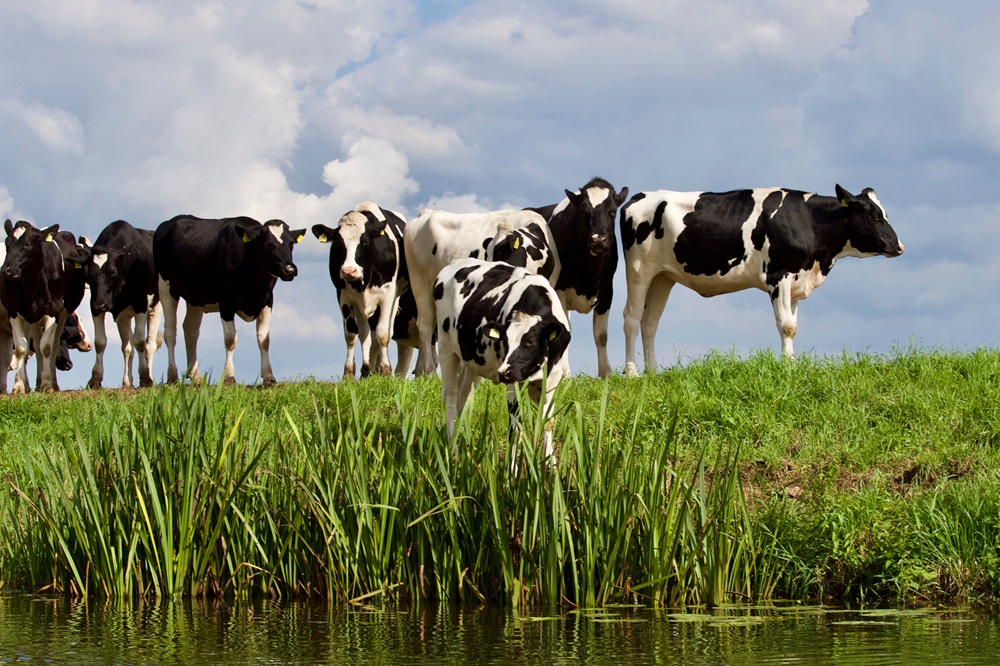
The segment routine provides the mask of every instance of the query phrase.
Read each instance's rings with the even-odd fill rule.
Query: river
[[[411,610],[278,602],[116,604],[76,602],[21,594],[0,595],[0,661],[79,664],[487,664],[660,664],[672,665],[761,664],[1000,664],[1000,617],[960,608],[912,609],[851,609],[793,604],[780,604],[675,612],[630,606],[531,614],[495,609],[424,608]]]

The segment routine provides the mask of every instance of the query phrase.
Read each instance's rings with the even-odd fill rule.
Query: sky
[[[1000,41],[1000,5],[990,0],[628,0],[425,0],[32,0],[0,0],[0,216],[94,236],[117,218],[150,230],[175,215],[278,217],[294,228],[334,223],[364,199],[412,217],[426,207],[463,212],[552,204],[598,175],[631,192],[662,189],[705,191],[780,186],[832,195],[837,183],[854,192],[873,187],[907,251],[899,258],[844,258],[799,309],[797,355],[886,354],[909,348],[954,351],[996,346],[1000,317],[994,290],[1000,276]],[[310,235],[294,250],[300,276],[275,288],[270,357],[279,380],[340,378],[345,352],[341,320],[327,269],[328,248]],[[669,367],[713,352],[781,351],[769,298],[756,290],[706,299],[678,286],[667,304],[656,339],[659,362]],[[574,313],[570,365],[577,374],[597,374],[590,318]],[[237,320],[236,370],[239,381],[254,382],[260,369],[253,324]],[[209,313],[202,324],[200,367],[219,377],[224,357],[219,316]],[[620,269],[610,319],[609,357],[618,371],[624,366],[622,319],[626,286]],[[116,330],[109,330],[105,386],[120,386],[122,363]],[[89,378],[93,355],[76,353],[74,370],[59,375],[62,388],[80,388]],[[154,359],[154,378],[166,376],[165,348]]]

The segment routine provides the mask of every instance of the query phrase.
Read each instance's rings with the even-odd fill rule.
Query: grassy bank
[[[598,604],[620,602],[678,605],[783,598],[861,600],[993,601],[1000,592],[1000,483],[996,462],[1000,433],[1000,351],[949,353],[908,350],[885,357],[857,355],[783,363],[764,353],[745,360],[721,354],[636,380],[576,377],[561,388],[554,428],[559,463],[552,465],[537,456],[542,425],[528,409],[512,473],[503,390],[490,384],[478,388],[474,409],[460,422],[456,453],[443,432],[438,381],[375,378],[347,385],[302,380],[264,391],[236,386],[0,398],[0,465],[7,485],[0,499],[0,578],[6,586],[43,591],[114,596],[313,595],[344,601],[426,599],[517,604]]]

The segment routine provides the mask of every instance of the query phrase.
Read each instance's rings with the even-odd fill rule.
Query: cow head
[[[318,223],[312,227],[312,232],[322,243],[331,242],[330,269],[332,278],[343,282],[364,284],[371,272],[380,253],[392,251],[390,247],[391,242],[387,236],[386,219],[377,217],[370,211],[352,210],[341,217],[336,228],[331,228]]]
[[[609,250],[613,238],[617,209],[625,200],[628,194],[628,188],[624,187],[616,194],[613,185],[600,178],[594,178],[578,192],[565,191],[569,204],[575,208],[582,223],[582,230],[587,233],[587,245],[591,254],[595,256],[603,254]]]
[[[555,315],[562,310],[556,299],[542,287],[532,286],[526,289],[503,325],[496,323],[483,328],[485,335],[492,338],[498,334],[503,342],[504,358],[497,370],[497,380],[503,383],[541,380],[543,369],[550,371],[562,357],[569,345],[570,331],[567,323]]]
[[[104,248],[94,248],[87,238],[81,237],[81,244],[90,251],[90,258],[84,266],[85,280],[91,290],[91,310],[94,315],[110,311],[115,300],[124,287],[131,263],[132,255],[132,248],[131,244],[117,251]]]
[[[55,237],[59,230],[59,224],[40,230],[25,221],[20,221],[13,225],[9,219],[5,223],[7,255],[2,268],[2,277],[8,281],[18,281],[27,276],[36,274],[42,265],[42,259],[47,243],[51,243],[54,250],[59,251],[55,242]]]
[[[835,188],[840,205],[848,211],[848,240],[852,249],[860,256],[882,255],[892,257],[901,255],[904,250],[903,244],[899,241],[896,233],[889,223],[886,214],[873,189],[867,188],[857,197],[837,184]]]
[[[292,258],[293,246],[304,237],[306,230],[291,230],[287,224],[281,220],[273,219],[256,228],[242,231],[242,240],[246,244],[247,252],[255,257],[255,261],[261,262],[264,268],[271,276],[286,281],[291,281],[297,274],[297,269]]]

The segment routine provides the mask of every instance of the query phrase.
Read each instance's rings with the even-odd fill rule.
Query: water
[[[329,606],[305,603],[164,603],[123,607],[117,604],[86,604],[23,595],[0,595],[0,662],[91,664],[473,664],[727,664],[992,664],[1000,662],[1000,618],[963,609],[905,610],[852,610],[810,606],[786,605],[681,613],[627,607],[532,616],[494,609],[457,611],[446,607],[412,611]]]

